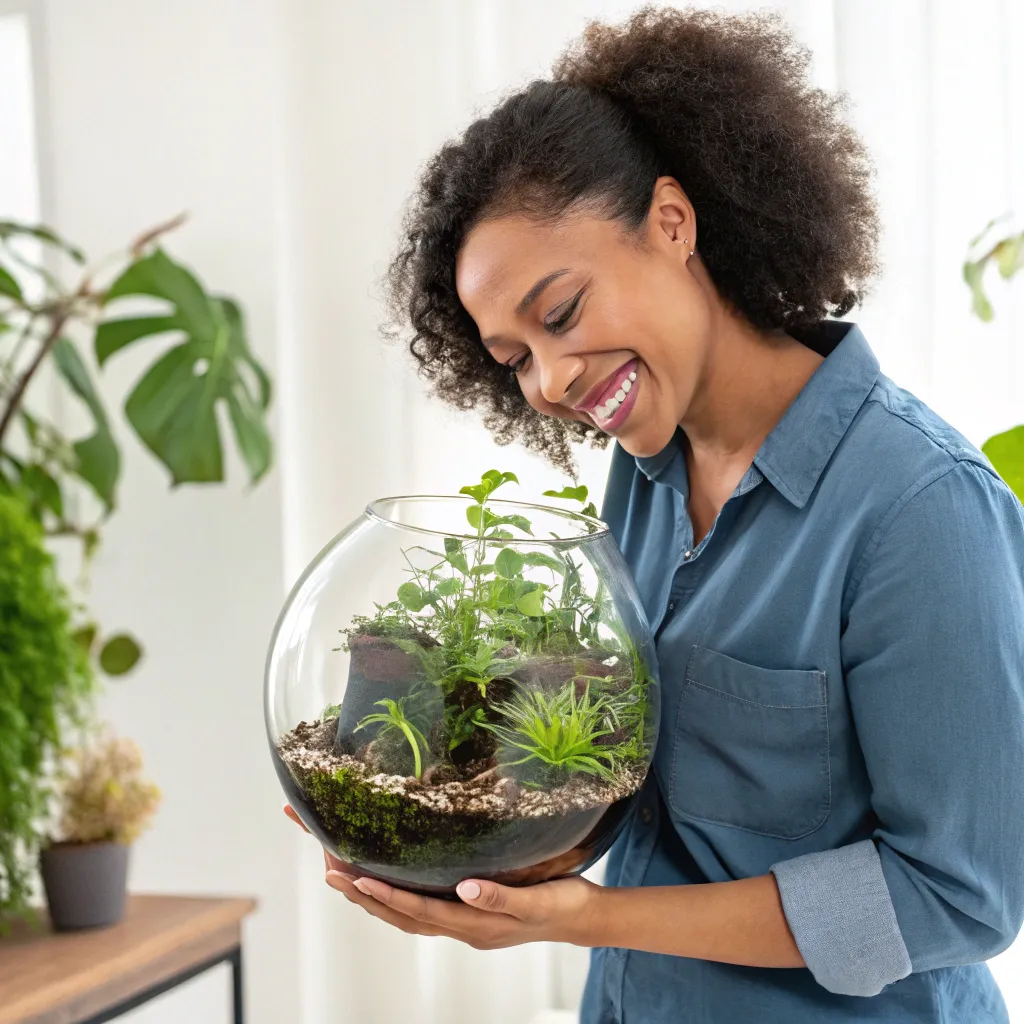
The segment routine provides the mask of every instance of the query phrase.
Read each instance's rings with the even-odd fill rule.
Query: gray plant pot
[[[52,924],[55,931],[68,931],[113,925],[122,919],[125,907],[129,846],[114,842],[98,842],[89,844],[56,843],[42,850],[40,858],[41,872]]]

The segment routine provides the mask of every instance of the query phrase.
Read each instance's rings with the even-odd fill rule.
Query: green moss
[[[459,848],[468,848],[473,839],[492,830],[489,822],[475,817],[435,812],[401,794],[386,792],[371,784],[356,770],[343,767],[333,772],[311,771],[302,779],[302,788],[320,819],[328,836],[355,858],[397,865],[424,865],[435,858],[440,864]]]

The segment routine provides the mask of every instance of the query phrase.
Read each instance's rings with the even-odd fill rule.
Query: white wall
[[[104,626],[128,628],[144,641],[148,658],[133,678],[108,684],[105,710],[118,728],[138,740],[165,798],[154,828],[136,847],[131,882],[138,891],[255,894],[262,907],[246,928],[251,1019],[256,1024],[295,1020],[294,997],[298,980],[294,859],[297,840],[280,815],[281,796],[267,753],[259,701],[265,644],[284,590],[280,478],[274,474],[251,495],[243,494],[244,477],[235,466],[230,487],[169,492],[161,469],[123,429],[126,455],[119,513],[111,522],[94,572],[93,605]],[[42,120],[44,217],[96,256],[121,247],[143,228],[186,209],[192,222],[171,241],[175,253],[199,267],[209,283],[241,298],[256,351],[274,367],[277,265],[274,231],[273,141],[267,112],[275,105],[273,5],[265,0],[178,0],[172,5],[130,0],[55,0],[44,5],[39,54],[47,109]],[[222,1021],[226,970],[137,1014],[147,1022]],[[154,355],[139,350],[109,365],[103,390],[117,401]]]
[[[524,1024],[545,1006],[573,1005],[581,978],[581,951],[530,947],[493,954],[403,936],[360,917],[324,889],[318,854],[284,823],[260,722],[260,686],[266,638],[286,588],[315,551],[372,497],[386,493],[448,490],[495,464],[518,471],[528,493],[557,482],[543,462],[515,449],[498,451],[472,422],[424,399],[401,351],[381,348],[376,282],[395,243],[400,207],[424,158],[499,92],[539,73],[589,16],[618,16],[635,5],[616,0],[178,0],[23,0],[38,13],[43,215],[96,254],[117,246],[140,228],[187,208],[192,222],[171,244],[212,283],[241,297],[256,348],[276,373],[279,468],[253,495],[243,496],[238,471],[230,488],[167,494],[162,473],[128,438],[122,505],[96,569],[94,602],[105,624],[130,628],[147,642],[149,659],[134,678],[110,685],[105,707],[118,726],[139,740],[166,798],[156,826],[137,848],[132,881],[137,890],[255,893],[262,907],[247,929],[251,1018],[255,1024],[417,1021],[455,1024],[452,992],[458,987],[467,1023]],[[968,19],[959,0],[789,0],[795,26],[815,50],[818,81],[848,88],[879,169],[887,272],[862,318],[888,372],[932,402],[977,442],[1021,417],[1021,299],[1001,293],[998,322],[983,328],[970,319],[958,269],[966,238],[991,215],[1022,202],[1021,72],[1008,58],[1024,44],[1024,16],[1015,3],[975,0]],[[137,1013],[139,1022],[215,1024],[224,1018],[225,978],[212,976]],[[997,963],[1017,1020],[1024,1020],[1019,949]],[[148,358],[132,352],[110,367],[105,386],[110,396],[121,395]],[[600,492],[605,454],[584,454],[582,479]],[[380,973],[384,963],[401,965],[402,986]]]

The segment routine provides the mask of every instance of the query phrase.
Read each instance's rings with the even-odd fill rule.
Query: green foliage
[[[598,518],[598,510],[592,502],[587,503],[588,489],[583,485],[568,486],[559,491],[550,490],[542,492],[546,496],[577,501],[584,505],[581,514],[595,518]]]
[[[0,496],[0,919],[24,911],[40,837],[40,819],[46,809],[52,760],[60,753],[66,728],[79,720],[91,692],[92,678],[86,651],[72,634],[70,601],[58,580],[52,558],[45,547],[42,529],[16,497]]]
[[[1020,425],[987,439],[982,449],[1000,475],[1021,501],[1024,501],[1024,425]]]
[[[218,402],[225,405],[238,448],[254,484],[268,471],[271,461],[271,443],[265,419],[271,396],[270,379],[249,348],[240,307],[231,299],[207,294],[193,274],[158,249],[130,264],[105,293],[104,306],[128,296],[149,296],[171,304],[171,314],[109,320],[100,325],[95,336],[95,353],[100,367],[114,354],[142,338],[175,333],[185,339],[164,353],[139,380],[125,404],[127,418],[144,444],[170,471],[174,485],[186,482],[218,482],[223,480],[222,446],[216,413]]]
[[[645,702],[634,698],[624,703],[604,694],[592,698],[590,680],[586,680],[582,695],[577,695],[576,680],[571,680],[552,695],[537,690],[517,693],[511,701],[496,705],[494,709],[503,719],[501,724],[482,723],[481,727],[495,733],[514,760],[504,762],[504,767],[528,766],[527,785],[548,782],[554,776],[578,771],[611,780],[623,763],[642,756],[642,739],[639,748],[633,735],[619,743],[602,743],[603,739],[628,725],[637,725],[642,729]]]
[[[139,439],[169,471],[172,486],[188,482],[218,482],[224,479],[222,440],[217,413],[222,407],[252,484],[261,479],[271,465],[272,451],[266,420],[272,392],[269,377],[249,348],[241,310],[231,298],[208,293],[196,275],[157,245],[162,237],[181,223],[181,218],[145,233],[117,258],[114,275],[101,273],[109,260],[88,269],[82,251],[47,228],[0,221],[0,494],[18,494],[49,536],[69,536],[81,540],[86,566],[97,549],[103,524],[117,508],[121,453],[93,372],[71,336],[92,331],[97,369],[128,346],[153,339],[173,341],[140,378],[127,398],[124,415]],[[91,424],[85,436],[72,439],[28,405],[40,370],[49,363],[70,394],[83,405]],[[131,669],[142,653],[136,641],[122,634],[98,643],[92,623],[78,630],[79,641],[106,673],[116,675]],[[161,308],[158,312],[112,319],[108,313],[138,299]],[[57,255],[78,277],[69,284],[49,268]],[[44,262],[30,260],[26,241],[48,249]]]
[[[970,241],[970,249],[974,258],[968,257],[963,266],[963,277],[971,292],[973,312],[984,322],[990,322],[994,316],[992,305],[984,290],[983,281],[987,267],[994,262],[1002,279],[1009,280],[1024,267],[1024,232],[1006,234],[992,245],[991,230],[1006,218],[996,218],[989,222],[980,234]],[[982,449],[1004,480],[1020,500],[1024,502],[1024,426],[1018,426],[992,437],[985,442]]]
[[[402,734],[408,743],[414,758],[414,774],[417,779],[422,778],[423,768],[422,754],[428,749],[428,742],[421,732],[405,713],[405,706],[408,698],[402,698],[397,701],[386,698],[375,702],[375,706],[385,707],[385,711],[366,716],[355,726],[354,733],[372,724],[379,724],[378,737],[397,732]]]
[[[991,240],[991,231],[1006,218],[997,218],[990,221],[979,235],[970,241],[970,255],[963,264],[963,277],[971,292],[973,312],[984,322],[990,322],[995,315],[984,288],[984,277],[988,267],[994,264],[1003,280],[1009,280],[1024,267],[1024,232],[1006,234],[993,244]]]
[[[442,552],[416,546],[404,552],[411,578],[397,587],[396,600],[381,606],[374,617],[357,617],[344,633],[348,639],[359,633],[385,637],[418,660],[423,671],[410,696],[417,701],[424,690],[441,691],[446,749],[452,753],[485,728],[496,735],[506,706],[499,701],[515,684],[516,673],[536,657],[563,657],[570,665],[588,651],[591,662],[618,653],[642,693],[649,679],[635,646],[608,621],[607,594],[600,583],[593,594],[585,587],[581,562],[574,559],[571,545],[554,543],[548,552],[516,547],[511,529],[532,537],[532,524],[524,515],[495,515],[485,504],[497,488],[517,480],[513,474],[490,469],[478,483],[460,489],[474,501],[467,509],[467,520],[475,531],[475,538],[444,537]],[[591,705],[589,695],[583,704],[558,702],[545,709],[556,717],[546,722],[550,733],[537,750],[551,754],[560,769],[600,773],[612,764],[606,744],[595,755],[573,731],[599,708],[603,721],[610,722],[611,704],[604,696]],[[372,723],[403,732],[413,753],[417,778],[422,772],[423,731],[411,726],[401,702],[384,701],[385,710],[359,722],[359,728]],[[587,503],[587,488],[575,485],[547,495]],[[633,724],[642,739],[643,721]]]
[[[116,677],[127,673],[136,665],[141,656],[141,651],[136,641],[129,635],[121,634],[107,640],[100,651],[99,658],[100,666],[107,675]]]

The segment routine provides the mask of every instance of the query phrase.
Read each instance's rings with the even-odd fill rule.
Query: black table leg
[[[241,945],[232,952],[229,958],[232,967],[234,1024],[244,1024],[243,966]]]

